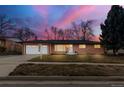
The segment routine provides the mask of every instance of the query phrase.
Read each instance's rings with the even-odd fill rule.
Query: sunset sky
[[[46,27],[55,26],[57,26],[59,28],[69,28],[71,26],[70,24],[75,21],[76,22],[78,23],[79,22],[82,20],[86,21],[87,20],[96,20],[96,23],[94,25],[94,33],[97,37],[99,35],[101,31],[100,30],[100,26],[99,24],[103,22],[105,19],[107,14],[110,9],[111,6],[104,6],[100,5],[96,6],[88,5],[81,5],[83,6],[73,5],[74,6],[70,5],[51,5],[45,6],[40,5],[38,6],[32,5],[34,6],[18,6],[20,5],[14,6],[9,5],[7,6],[0,6],[0,14],[6,14],[11,17],[13,18],[17,18],[28,19],[26,20],[31,19],[30,22],[31,20],[36,32],[39,33],[43,31]]]

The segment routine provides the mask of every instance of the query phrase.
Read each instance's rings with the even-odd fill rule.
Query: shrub
[[[0,53],[5,52],[6,48],[2,46],[0,46]]]

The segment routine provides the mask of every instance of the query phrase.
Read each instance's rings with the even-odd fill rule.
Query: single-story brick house
[[[100,43],[101,42],[90,41],[74,40],[35,40],[31,41],[21,42],[23,45],[23,54],[42,54],[40,53],[45,54],[103,54],[104,52],[103,48]]]
[[[22,53],[22,45],[18,43],[16,42],[18,42],[15,38],[11,37],[0,37],[0,45],[1,47],[5,47],[7,49],[5,51],[9,53],[11,52],[15,52]]]

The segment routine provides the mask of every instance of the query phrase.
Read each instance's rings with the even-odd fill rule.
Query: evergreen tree
[[[100,37],[100,40],[103,45],[105,48],[105,50],[113,50],[113,53],[116,55],[119,49],[121,49],[123,47],[124,35],[124,10],[121,6],[117,5],[113,5],[107,16],[107,18],[103,24],[101,24],[102,35],[101,33]]]

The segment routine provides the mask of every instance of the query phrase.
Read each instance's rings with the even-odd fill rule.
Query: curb
[[[81,81],[124,81],[124,76],[9,76],[5,77],[0,77],[0,81],[74,81],[72,80]]]

